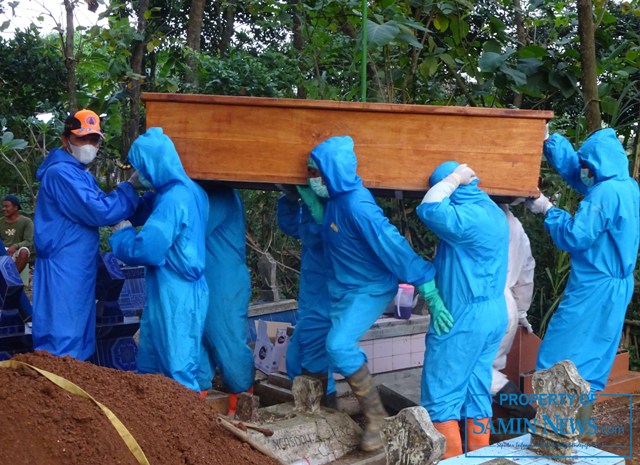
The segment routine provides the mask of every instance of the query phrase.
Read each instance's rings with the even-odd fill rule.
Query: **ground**
[[[594,445],[599,448],[620,455],[627,455],[631,452],[632,458],[626,458],[626,465],[640,465],[640,395],[635,394],[630,401],[629,396],[613,397],[609,400],[595,404],[593,416],[597,420],[598,426],[611,434],[599,434]],[[630,418],[632,423],[632,429],[629,433]]]
[[[79,385],[93,397],[108,407],[127,427],[153,465],[247,465],[251,464],[270,465],[276,463],[238,440],[219,426],[216,412],[194,392],[161,375],[142,375],[100,367],[67,357],[53,357],[43,352],[18,355],[15,359],[57,374]],[[133,465],[139,464],[99,407],[90,400],[76,396],[58,387],[29,368],[0,368],[0,429],[3,443],[0,449],[0,465],[30,465],[36,463],[51,465],[118,464]],[[613,434],[599,434],[595,446],[618,455],[628,455],[631,450],[633,457],[626,460],[627,465],[640,465],[640,396],[636,395],[631,402],[628,396],[612,398],[595,406],[593,416],[599,425]],[[630,418],[634,427],[629,435]]]
[[[15,359],[57,374],[79,385],[94,398],[108,407],[127,427],[152,465],[250,465],[276,465],[274,461],[256,451],[219,426],[216,411],[196,393],[161,375],[142,375],[100,367],[68,357],[53,357],[43,352],[17,355]],[[69,393],[29,368],[0,368],[0,429],[2,436],[0,451],[0,465],[29,465],[36,464],[59,465],[114,464],[133,465],[139,464],[105,415],[93,401]]]

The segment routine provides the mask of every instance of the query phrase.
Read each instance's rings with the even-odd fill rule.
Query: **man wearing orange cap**
[[[51,150],[35,174],[41,183],[35,207],[35,246],[38,259],[35,268],[33,282],[33,341],[35,350],[45,350],[57,356],[70,355],[82,360],[88,359],[95,352],[95,335],[96,313],[95,301],[96,267],[99,250],[99,227],[115,224],[131,216],[139,204],[135,186],[125,181],[108,195],[100,189],[94,177],[86,168],[96,157],[103,136],[98,115],[90,110],[80,110],[67,118],[61,138],[62,147]]]

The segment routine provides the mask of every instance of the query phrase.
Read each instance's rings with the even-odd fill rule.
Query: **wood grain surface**
[[[196,180],[225,181],[241,185],[302,184],[306,182],[306,159],[314,146],[331,136],[348,135],[354,139],[359,173],[367,187],[378,190],[425,192],[430,173],[442,162],[452,160],[469,164],[480,177],[480,186],[491,195],[518,196],[536,196],[545,123],[553,117],[553,112],[547,111],[323,101],[204,95],[143,93],[147,114],[147,127],[161,127],[174,142],[187,173]]]

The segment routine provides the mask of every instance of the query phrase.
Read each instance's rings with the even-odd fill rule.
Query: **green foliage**
[[[34,116],[37,112],[45,112],[59,109],[64,106],[66,70],[55,41],[51,38],[42,38],[36,28],[32,26],[30,29],[16,32],[12,40],[0,39],[0,67],[2,74],[0,81],[0,116],[5,118]]]

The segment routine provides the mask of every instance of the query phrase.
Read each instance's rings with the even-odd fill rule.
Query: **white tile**
[[[393,370],[405,369],[411,367],[411,358],[410,354],[402,354],[398,355],[392,355],[392,366]]]
[[[373,341],[373,356],[375,360],[381,357],[388,357],[392,356],[392,341],[390,337],[386,339],[378,339]]]
[[[424,354],[422,353],[411,353],[410,356],[410,366],[412,367],[416,367],[423,366],[424,360]]]
[[[424,335],[420,334],[421,335],[415,335],[411,337],[411,351],[412,353],[419,352],[423,353],[425,350],[425,339]]]
[[[374,373],[382,373],[394,370],[393,369],[392,357],[390,356],[388,357],[379,357],[381,358],[376,357],[373,361]]]
[[[392,338],[392,355],[396,355],[409,354],[411,353],[411,340],[407,335],[402,337],[398,337]]]

